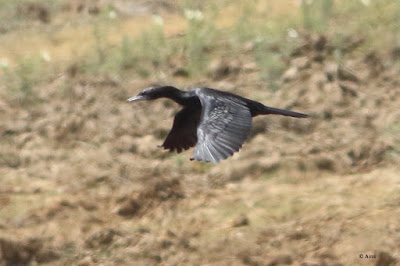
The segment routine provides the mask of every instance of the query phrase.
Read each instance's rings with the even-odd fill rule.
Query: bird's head
[[[139,101],[148,100],[154,100],[159,98],[166,97],[168,98],[180,92],[177,88],[170,86],[154,86],[156,87],[151,87],[147,88],[142,91],[137,95],[129,98],[128,97],[127,102]]]

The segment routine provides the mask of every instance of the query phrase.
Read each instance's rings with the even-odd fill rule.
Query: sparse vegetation
[[[302,0],[301,3],[302,16],[305,29],[320,32],[327,30],[330,18],[331,18],[332,11],[334,4],[333,0],[310,1],[306,0]]]
[[[215,40],[215,26],[214,28],[215,21],[215,17],[207,17],[206,19],[201,10],[197,10],[185,9],[184,12],[185,18],[187,19],[188,23],[184,41],[184,49],[186,50],[185,55],[189,70],[192,75],[202,75],[205,71],[210,60],[207,50],[211,49],[211,45]]]
[[[8,67],[3,69],[4,78],[5,84],[9,94],[12,98],[17,100],[23,103],[27,103],[35,97],[35,93],[32,88],[38,83],[40,78],[36,72],[35,74],[35,66],[41,65],[39,64],[37,59],[31,59],[19,60],[17,67],[11,71]]]
[[[399,261],[399,197],[398,178],[400,154],[399,95],[399,18],[400,2],[387,0],[308,1],[134,1],[0,0],[0,135],[0,264],[40,264],[63,265],[128,264],[134,261],[140,265],[151,264],[228,264],[277,265],[281,263],[310,265],[329,264],[360,265],[359,254],[374,254],[378,258],[361,263],[383,265],[376,261]],[[133,106],[125,103],[125,99],[155,82],[169,83],[181,87],[203,85],[231,91],[276,107],[291,108],[311,114],[311,119],[295,121],[279,116],[254,120],[254,131],[240,153],[216,166],[189,161],[191,150],[181,154],[169,154],[157,148],[168,132],[177,106],[163,101]]]

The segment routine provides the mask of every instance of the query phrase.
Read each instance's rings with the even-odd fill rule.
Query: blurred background
[[[400,2],[391,0],[251,0],[247,1],[137,0],[0,0],[0,265],[7,265],[251,265],[399,265],[400,255],[400,108]],[[150,103],[128,104],[124,101],[155,82],[183,88],[206,86],[239,94],[272,106],[311,114],[310,119],[297,119],[275,116],[254,118],[252,134],[239,153],[217,165],[189,161],[192,149],[177,155],[157,148],[167,135],[179,106],[171,101],[161,100]]]

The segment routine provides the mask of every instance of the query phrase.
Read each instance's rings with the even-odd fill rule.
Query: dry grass
[[[367,36],[393,22],[389,19],[377,24],[367,35],[359,34],[358,27],[349,27],[348,31],[336,26],[358,2],[336,1],[329,30],[323,35],[303,31],[299,6],[293,1],[263,1],[245,6],[240,2],[195,5],[189,1],[178,5],[148,5],[143,13],[128,14],[111,7],[106,2],[87,1],[79,13],[74,5],[63,7],[64,0],[49,6],[51,23],[44,23],[34,17],[14,21],[1,36],[0,59],[7,58],[10,66],[2,65],[0,114],[0,262],[9,264],[90,265],[162,264],[204,265],[391,265],[386,260],[399,260],[399,154],[399,68],[394,47],[387,44],[381,50]],[[146,104],[128,105],[125,100],[153,82],[169,83],[180,87],[202,85],[228,90],[273,106],[298,110],[312,114],[309,120],[297,120],[279,117],[255,118],[253,132],[241,151],[217,166],[189,161],[191,151],[180,154],[169,154],[156,147],[166,135],[178,106],[162,100]],[[184,8],[201,9],[206,19],[194,28],[183,14]],[[189,60],[204,56],[203,68],[193,74]],[[362,9],[357,17],[369,18],[378,16],[369,9]],[[162,14],[163,26],[154,23],[153,12]],[[394,5],[383,1],[376,10],[385,10]],[[379,34],[392,39],[397,33],[391,30]],[[377,255],[376,259],[360,259],[359,254]],[[210,41],[197,35],[205,33],[210,35]],[[11,3],[7,8],[12,11],[17,6]],[[109,18],[112,11],[116,12],[117,18]],[[292,27],[292,37],[288,36],[288,27]],[[197,47],[189,47],[197,40]],[[50,54],[50,61],[42,52]]]
[[[186,263],[190,264],[197,263],[203,264],[215,262],[227,264],[237,261],[249,260],[265,264],[281,256],[289,256],[294,262],[309,261],[339,261],[346,265],[360,264],[359,254],[378,254],[382,251],[389,252],[396,257],[396,244],[400,238],[398,230],[397,215],[399,185],[397,168],[384,168],[365,174],[339,176],[330,174],[323,174],[311,177],[303,176],[303,183],[281,183],[282,175],[273,175],[269,179],[247,180],[243,182],[231,184],[221,189],[205,190],[182,200],[172,210],[170,205],[161,205],[141,217],[127,220],[120,217],[114,212],[106,194],[100,187],[91,190],[87,193],[68,198],[56,192],[50,193],[19,192],[23,195],[12,194],[12,204],[2,209],[10,217],[28,217],[20,221],[22,228],[9,230],[7,234],[22,237],[29,235],[33,232],[41,232],[41,238],[52,238],[53,247],[61,247],[68,243],[74,243],[70,255],[64,253],[61,264],[75,260],[75,255],[88,240],[94,243],[94,253],[88,253],[101,262],[113,261],[127,264],[133,257],[140,265],[159,257],[165,264]],[[96,243],[97,232],[104,232],[106,227],[120,232],[107,243]],[[233,227],[234,220],[241,214],[247,217],[249,224],[241,227]],[[376,260],[364,260],[365,265],[375,265]],[[47,189],[57,189],[57,184],[47,185]],[[187,182],[187,176],[180,176],[183,183]],[[33,207],[28,201],[35,202]],[[31,212],[34,216],[24,213]]]

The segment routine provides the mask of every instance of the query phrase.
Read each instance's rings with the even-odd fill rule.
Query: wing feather
[[[201,109],[199,106],[188,106],[179,111],[175,116],[173,126],[167,137],[164,142],[161,146],[171,151],[172,153],[175,149],[179,153],[192,147],[196,145],[197,141],[197,127],[199,123],[200,119]]]
[[[202,110],[200,122],[197,128],[197,144],[194,152],[193,159],[216,163],[231,156],[240,149],[247,138],[251,128],[252,115],[249,109],[244,102],[239,99],[222,95],[215,94],[215,91],[205,88],[196,89],[196,93],[200,100],[202,106]]]

